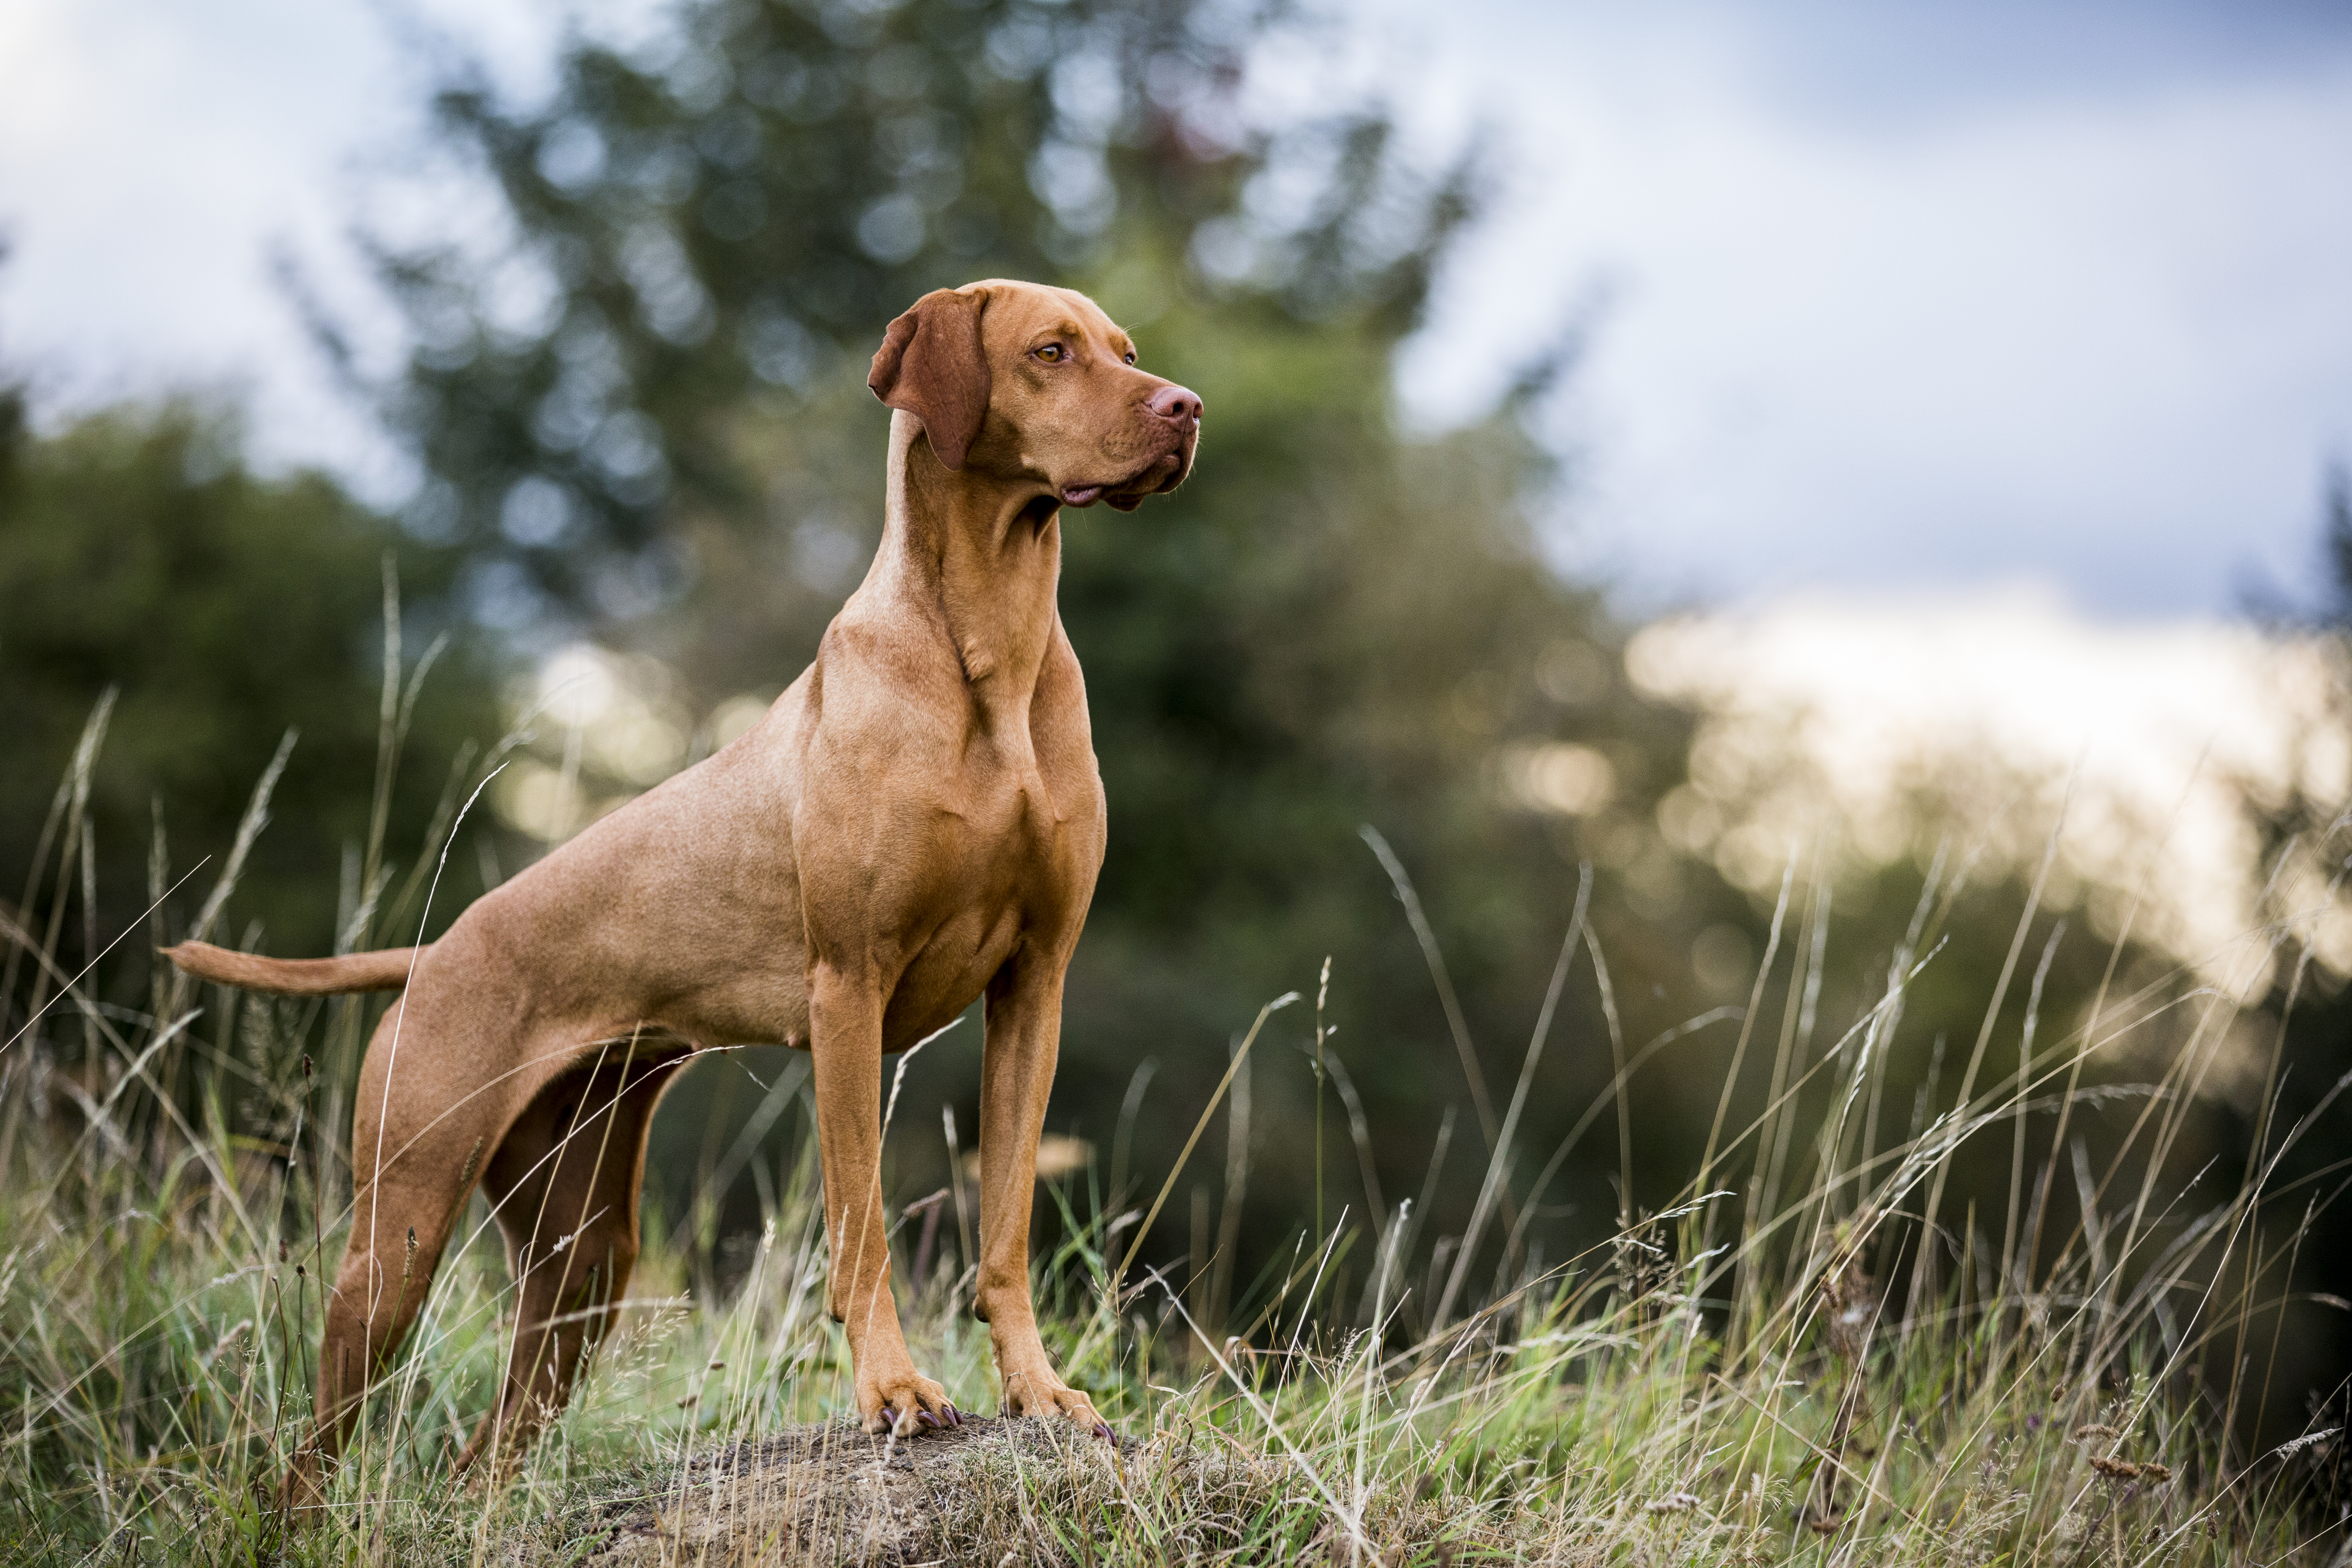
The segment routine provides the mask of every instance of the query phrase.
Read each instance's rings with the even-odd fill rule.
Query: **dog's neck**
[[[1057,510],[1040,510],[1032,493],[982,477],[971,469],[951,473],[934,457],[915,416],[897,410],[892,416],[883,542],[866,585],[937,615],[961,663],[966,680],[986,705],[1008,700],[1026,707],[1053,636],[1061,545]]]

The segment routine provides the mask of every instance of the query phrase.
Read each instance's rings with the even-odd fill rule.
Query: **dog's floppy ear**
[[[981,430],[990,395],[991,377],[982,345],[981,321],[984,292],[940,289],[925,295],[890,324],[872,363],[867,385],[886,405],[911,413],[920,420],[936,457],[949,470],[960,470]]]

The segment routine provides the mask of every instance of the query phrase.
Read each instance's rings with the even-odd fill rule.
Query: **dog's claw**
[[[935,1429],[942,1427],[945,1424],[940,1418],[927,1410],[917,1412],[917,1420],[927,1428]]]

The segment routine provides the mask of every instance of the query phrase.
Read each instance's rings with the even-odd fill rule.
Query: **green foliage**
[[[696,0],[639,51],[578,37],[564,48],[553,97],[523,109],[502,102],[477,72],[446,70],[436,100],[448,148],[488,177],[503,205],[508,231],[448,247],[385,245],[381,270],[416,331],[416,345],[389,410],[440,481],[425,515],[477,555],[519,570],[560,609],[610,621],[663,599],[692,568],[669,549],[683,513],[711,510],[740,521],[757,518],[762,480],[734,444],[746,413],[787,414],[847,353],[862,363],[887,320],[928,289],[989,276],[1053,277],[1097,250],[1111,211],[1141,197],[1160,214],[1202,217],[1227,208],[1241,157],[1213,141],[1212,121],[1227,114],[1237,47],[1254,30],[1250,8],[1104,0],[921,0],[886,8],[838,0]]]
[[[761,1168],[761,1223],[730,1287],[710,1289],[693,1248],[656,1228],[623,1320],[566,1415],[494,1481],[453,1478],[447,1457],[483,1407],[517,1331],[511,1289],[478,1198],[311,1528],[290,1531],[271,1489],[306,1428],[319,1279],[349,1218],[317,1181],[331,1156],[302,1078],[265,1088],[289,1133],[277,1144],[178,1125],[127,1152],[94,1120],[33,1091],[0,1102],[0,1547],[13,1563],[551,1563],[674,1560],[681,1548],[727,1561],[1191,1562],[1882,1563],[2328,1563],[2342,1539],[2325,1486],[2326,1433],[2267,1454],[2233,1444],[2229,1418],[2273,1321],[2258,1288],[2267,1210],[2293,1228],[2301,1195],[2255,1177],[2201,1200],[2168,1184],[2129,1193],[2025,1275],[1965,1241],[1957,1276],[1913,1304],[1887,1264],[1915,1234],[1903,1217],[1969,1138],[2005,1135],[2013,1112],[2106,1047],[2089,1028],[2058,1034],[2039,1079],[1990,1082],[1965,1110],[1910,1134],[1857,1135],[1885,1058],[1850,1041],[1825,1055],[1843,1108],[1801,1132],[1821,1152],[1780,1215],[1759,1225],[1706,1198],[1723,1170],[1702,1170],[1672,1208],[1582,1257],[1510,1271],[1439,1331],[1415,1332],[1399,1303],[1444,1251],[1404,1223],[1304,1237],[1288,1269],[1243,1294],[1240,1340],[1209,1331],[1156,1276],[1114,1279],[1125,1230],[1079,1180],[1054,1192],[1066,1235],[1035,1267],[1043,1331],[1063,1367],[1129,1440],[1119,1452],[1058,1423],[988,1423],[882,1447],[848,1430],[846,1345],[826,1315],[814,1126],[793,1108],[787,1152]],[[964,1240],[942,1226],[935,1266],[918,1276],[896,1231],[911,1347],[966,1410],[994,1404],[985,1331],[971,1318]],[[204,1045],[132,1008],[113,1010],[118,1048],[170,1076]],[[135,1121],[151,1092],[133,1079],[108,1111]]]
[[[258,779],[289,731],[299,733],[276,795],[276,824],[253,845],[247,893],[222,940],[236,942],[256,921],[279,952],[327,951],[336,939],[336,866],[347,847],[367,841],[380,725],[385,571],[396,571],[406,596],[403,633],[413,656],[453,626],[443,593],[455,563],[446,552],[426,551],[318,473],[263,478],[245,466],[237,426],[226,414],[188,404],[96,414],[50,437],[30,432],[13,397],[0,421],[0,688],[5,688],[11,764],[0,770],[0,866],[48,885],[77,884],[86,858],[99,897],[58,933],[68,957],[136,922],[158,871],[167,887],[201,857],[217,876]],[[389,794],[386,827],[401,844],[419,841],[458,747],[496,739],[498,718],[482,651],[462,637],[446,647],[404,718],[413,763]],[[58,780],[101,697],[115,694],[81,812]],[[201,899],[208,876],[171,913],[184,920]],[[63,830],[68,811],[86,826],[79,846]]]
[[[2312,726],[2282,772],[2298,784],[2285,791],[2250,782],[2240,784],[2243,809],[2257,837],[2266,917],[2294,936],[2299,948],[2274,967],[2263,1009],[2265,1079],[2277,1097],[2274,1112],[2263,1116],[2242,1093],[2236,1110],[2233,1142],[2242,1158],[2258,1158],[2279,1122],[2312,1131],[2277,1156],[2283,1175],[2312,1184],[2325,1196],[2307,1224],[2313,1244],[2293,1258],[2294,1276],[2316,1305],[2284,1306],[2315,1405],[2333,1421],[2352,1426],[2352,1348],[2334,1303],[2352,1295],[2352,1218],[2339,1204],[2339,1151],[2352,1139],[2352,1106],[2345,1101],[2346,1075],[2352,1070],[2352,985],[2343,972],[2344,952],[2325,934],[2347,916],[2345,868],[2352,862],[2352,816],[2341,789],[2347,784],[2338,746],[2352,729],[2352,470],[2338,460],[2324,475],[2316,533],[2325,573],[2310,603],[2264,606],[2275,628],[2300,640],[2321,680],[2326,722]],[[2336,1497],[2352,1500],[2352,1471],[2338,1464]]]

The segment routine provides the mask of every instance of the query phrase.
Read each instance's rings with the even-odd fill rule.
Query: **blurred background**
[[[1152,1239],[1213,1319],[1234,1319],[1318,1213],[1412,1218],[1433,1294],[1527,1062],[1507,1262],[1575,1258],[1683,1188],[1718,1122],[1744,1126],[1775,1087],[1759,1030],[1822,1058],[1881,997],[1901,953],[1934,955],[1888,1036],[1882,1089],[1890,1128],[2098,1032],[2116,996],[2155,1021],[2084,1069],[2115,1095],[2035,1125],[2095,1156],[2230,1184],[2264,1159],[2324,1199],[2352,1122],[2329,1092],[2352,1063],[2352,924],[2339,898],[2352,595],[2352,11],[2315,0],[1869,6],[1841,0],[1289,5],[1220,0],[687,0],[687,4],[16,0],[0,15],[0,892],[12,912],[0,1085],[60,1108],[121,1072],[80,1023],[47,1017],[39,948],[68,973],[113,948],[118,1005],[162,994],[140,949],[188,933],[287,955],[412,942],[583,826],[740,733],[799,672],[878,537],[885,415],[862,384],[884,323],[927,289],[1005,274],[1084,288],[1209,409],[1197,477],[1135,516],[1069,516],[1062,609],[1088,678],[1112,845],[1071,985],[1053,1112],[1076,1188],[1116,1208],[1156,1191],[1261,1005],[1288,991]],[[704,1063],[664,1104],[650,1178],[662,1224],[692,1226],[717,1278],[803,1120],[782,1052]],[[267,1096],[308,1049],[347,1081],[361,1025],[219,999],[191,1035],[192,1079],[267,1143]],[[2273,1279],[2283,1422],[2352,1373],[2352,1236],[2329,1212]],[[887,1158],[901,1200],[935,1191],[977,1116],[977,1020],[914,1059]],[[2149,1151],[2134,1121],[2169,1058],[2199,1052],[2179,1138]],[[2012,1202],[2008,1144],[1957,1169],[1945,1218]],[[1539,1057],[1526,1044],[1577,910],[1588,935]],[[2034,1189],[2063,1231],[2089,1191],[2066,1174]]]

